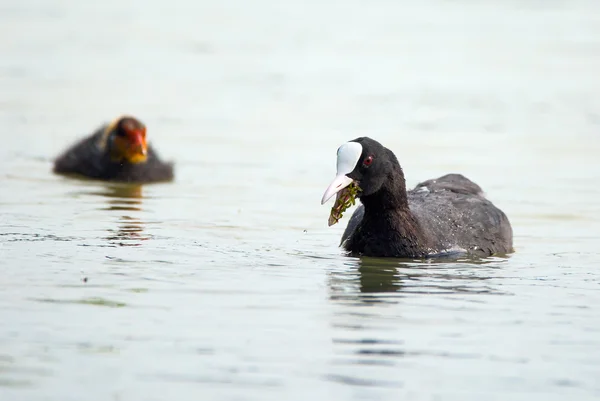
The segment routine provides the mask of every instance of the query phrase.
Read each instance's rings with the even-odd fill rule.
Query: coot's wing
[[[99,127],[93,134],[84,138],[69,148],[55,160],[53,172],[61,174],[79,174],[90,177],[99,177],[102,173],[102,166],[103,156],[102,151],[98,148],[97,143],[100,135],[104,132],[106,125]]]
[[[133,182],[155,182],[170,181],[174,178],[173,167],[173,163],[162,161],[153,147],[149,144],[148,149],[148,157],[146,162],[134,165],[129,164],[123,167],[122,169],[115,178],[120,181]]]
[[[462,195],[463,196],[456,195],[451,201],[457,212],[457,230],[454,238],[462,245],[468,247],[471,252],[476,255],[485,256],[496,254],[505,254],[513,251],[512,243],[513,239],[512,227],[505,213],[494,205],[491,201],[481,197]]]
[[[483,192],[479,186],[467,178],[460,174],[448,174],[435,179],[431,179],[418,184],[412,191],[409,191],[409,196],[414,201],[414,195],[424,192],[444,192],[448,191],[465,195],[474,195],[478,197],[483,197]],[[360,204],[353,214],[342,236],[341,245],[349,238],[358,226],[364,215],[364,206]]]
[[[486,256],[498,253],[502,254],[512,252],[512,229],[509,221],[505,214],[471,186],[459,185],[455,182],[448,182],[437,185],[439,181],[428,186],[424,185],[418,189],[409,192],[409,202],[411,211],[417,218],[422,228],[433,241],[438,250],[449,249],[457,247],[475,255]]]
[[[482,189],[476,184],[460,174],[450,174],[418,184],[414,190],[409,191],[408,196],[411,210],[420,223],[423,229],[434,242],[437,250],[445,252],[460,249],[475,255],[486,256],[498,253],[502,254],[512,252],[512,228],[506,215],[485,198]],[[364,207],[361,203],[353,214],[342,236],[341,245],[345,242],[354,232],[364,216]]]
[[[483,191],[477,184],[460,174],[448,174],[435,179],[431,179],[418,184],[412,191],[427,191],[434,192],[444,190],[462,194],[468,194],[480,196],[483,196]]]

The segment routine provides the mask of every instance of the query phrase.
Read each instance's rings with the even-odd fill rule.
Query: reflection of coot
[[[106,186],[105,190],[96,194],[106,197],[109,205],[105,210],[126,211],[138,212],[142,210],[142,185],[117,184]],[[144,233],[144,224],[139,218],[124,215],[119,218],[119,226],[117,230],[109,230],[111,235],[105,239],[116,245],[123,246],[138,246],[142,245],[142,241],[146,241],[152,237]]]
[[[104,209],[107,210],[136,211],[141,211],[142,199],[142,186],[133,184],[116,184],[112,185],[107,185],[104,191],[96,193],[97,194],[107,198],[109,206]]]
[[[395,262],[395,259],[381,259],[364,257],[358,260],[358,266],[350,268],[348,270],[332,272],[329,278],[329,282],[332,300],[354,303],[357,302],[361,304],[386,303],[395,303],[396,292],[397,293],[402,291],[402,277],[398,271],[398,267],[403,265]]]
[[[384,293],[401,291],[402,283],[395,264],[377,263],[377,260],[372,260],[368,262],[362,259],[359,263],[358,271],[360,276],[360,293]]]
[[[143,223],[141,220],[127,216],[122,216],[119,222],[119,226],[118,230],[108,230],[115,234],[106,238],[117,245],[124,246],[138,246],[142,245],[141,241],[145,241],[151,238],[150,236],[144,233],[144,228]]]
[[[497,288],[492,287],[490,280],[494,278],[483,269],[487,266],[493,266],[507,259],[501,258],[450,258],[446,257],[429,259],[427,263],[402,261],[390,258],[362,257],[356,261],[356,265],[343,270],[330,272],[329,283],[331,295],[331,300],[345,303],[356,304],[397,303],[403,294],[444,294],[483,293],[506,294]],[[464,274],[465,270],[472,272],[474,268],[479,274]]]
[[[54,166],[54,172],[60,174],[73,174],[95,179],[111,181],[148,183],[149,182],[169,181],[173,179],[173,164],[161,161],[153,148],[146,143],[146,126],[134,117],[125,116],[116,119],[112,123],[102,126],[89,136],[78,142],[56,159]]]
[[[424,258],[449,253],[466,253],[477,256],[512,253],[512,228],[506,215],[485,198],[478,185],[459,174],[451,174],[419,184],[415,189],[407,192],[403,172],[395,155],[375,140],[364,137],[346,143],[337,150],[337,175],[323,196],[323,203],[336,194],[340,197],[345,197],[351,183],[356,183],[362,191],[358,195],[362,204],[353,214],[342,237],[342,246],[353,254],[380,257]]]

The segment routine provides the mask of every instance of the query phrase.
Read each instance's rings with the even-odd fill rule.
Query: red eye
[[[371,165],[373,161],[373,156],[369,156],[363,161],[363,165],[367,167]]]

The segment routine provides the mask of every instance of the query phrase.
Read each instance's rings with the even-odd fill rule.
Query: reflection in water
[[[99,195],[107,199],[108,206],[101,208],[101,210],[139,212],[142,210],[142,201],[143,197],[142,190],[142,185],[134,184],[107,184],[102,191],[93,192],[94,195]],[[119,225],[117,230],[109,230],[110,234],[106,239],[113,245],[124,246],[140,246],[145,241],[152,237],[144,233],[144,222],[138,218],[127,215],[122,215],[119,219]]]
[[[138,246],[142,245],[142,241],[146,241],[152,237],[144,233],[143,221],[129,216],[122,216],[119,222],[119,226],[118,230],[108,230],[114,235],[111,235],[106,238],[113,244],[121,246]]]
[[[345,264],[349,267],[343,271],[330,272],[329,283],[332,301],[348,301],[352,303],[356,302],[366,304],[386,302],[394,302],[393,298],[402,289],[402,281],[397,269],[398,265],[396,262],[391,263],[385,259],[369,258],[356,259],[357,263]],[[379,296],[386,293],[389,296]]]
[[[329,283],[332,301],[339,301],[363,304],[386,303],[396,303],[401,296],[408,294],[448,294],[471,293],[492,293],[501,294],[501,292],[487,284],[490,278],[488,270],[482,269],[483,265],[497,264],[504,261],[508,258],[466,259],[439,260],[431,259],[425,262],[420,262],[387,258],[379,258],[363,257],[345,265],[349,267],[342,271],[330,272]]]
[[[93,192],[93,194],[105,197],[109,206],[102,209],[105,210],[136,211],[141,211],[142,199],[142,186],[135,184],[125,184],[121,185],[117,184],[110,184],[104,187],[104,191]]]
[[[332,324],[337,333],[332,339],[336,355],[332,362],[336,368],[360,365],[361,372],[372,368],[375,373],[368,379],[350,369],[348,375],[326,378],[332,381],[339,381],[358,386],[398,387],[404,384],[399,378],[384,375],[378,369],[395,366],[407,357],[426,355],[435,358],[479,358],[481,355],[435,349],[412,347],[404,343],[403,331],[394,331],[389,329],[401,325],[410,331],[415,318],[406,320],[405,313],[409,314],[419,302],[418,297],[437,298],[440,306],[450,295],[458,299],[479,294],[503,294],[493,283],[494,273],[507,258],[467,259],[434,259],[423,261],[363,257],[359,258],[349,258],[344,270],[331,272],[329,277],[330,299],[336,306]],[[401,308],[389,306],[402,303]]]
[[[329,282],[331,293],[331,300],[336,301],[357,301],[367,304],[371,303],[390,302],[390,297],[378,297],[378,294],[393,294],[399,292],[402,286],[401,279],[398,273],[396,264],[384,263],[379,263],[378,259],[358,259],[357,264],[351,264],[347,270],[332,272],[330,274]]]

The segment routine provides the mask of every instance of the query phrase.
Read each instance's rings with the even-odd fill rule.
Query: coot
[[[352,216],[342,237],[341,245],[351,254],[379,257],[422,258],[460,253],[478,256],[489,256],[495,254],[506,254],[513,251],[511,224],[506,215],[485,198],[480,186],[459,174],[450,174],[418,184],[415,189],[407,191],[403,171],[394,153],[371,138],[361,137],[341,145],[337,153],[337,175],[323,195],[322,205],[337,193],[336,206],[344,202],[356,191],[361,203]],[[335,224],[341,215],[333,207],[329,225]]]
[[[142,183],[147,182],[169,181],[173,179],[173,165],[160,160],[156,152],[146,141],[146,128],[144,124],[132,116],[121,116],[110,123],[102,126],[89,136],[76,143],[56,159],[53,172],[60,174],[73,174],[99,180]]]

